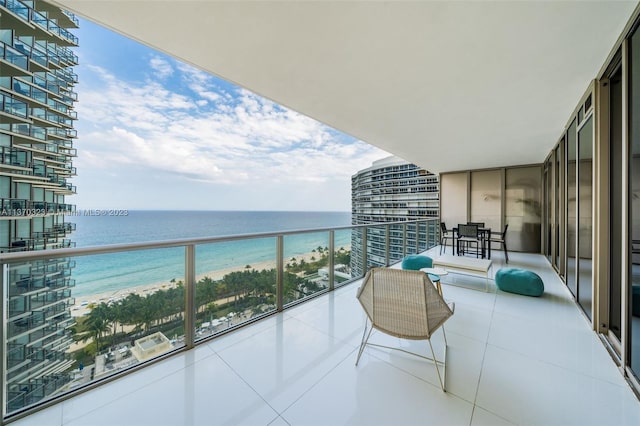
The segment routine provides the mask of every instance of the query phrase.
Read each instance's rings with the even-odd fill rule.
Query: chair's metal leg
[[[444,326],[445,325],[441,326],[443,333],[445,345],[446,347],[447,343],[446,335]]]
[[[366,320],[365,323],[365,327],[363,333],[362,341],[359,350],[357,358],[355,365],[357,366],[359,362],[359,360],[367,343],[373,329],[372,325],[369,329],[369,331],[367,334],[367,328],[368,320]],[[366,334],[366,339],[365,337]]]
[[[441,385],[443,392],[446,392],[445,386],[446,372],[446,345],[445,348],[445,358],[443,364],[443,373],[441,376],[440,371],[438,366],[438,362],[433,349],[430,339],[428,340],[432,355],[437,372],[439,381]]]

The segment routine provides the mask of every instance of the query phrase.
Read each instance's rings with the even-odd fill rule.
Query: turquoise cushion
[[[433,262],[431,258],[427,256],[419,255],[410,255],[405,257],[402,261],[402,269],[409,270],[419,270],[423,268],[432,268]]]
[[[535,272],[517,268],[502,268],[497,271],[495,278],[496,285],[500,290],[513,293],[530,296],[541,296],[544,291],[544,285],[542,279]]]
[[[409,270],[419,270],[423,268],[433,268],[433,263],[432,258],[422,255],[409,255],[404,258],[401,265],[402,269]],[[432,282],[436,282],[440,281],[440,276],[432,274],[427,274]]]

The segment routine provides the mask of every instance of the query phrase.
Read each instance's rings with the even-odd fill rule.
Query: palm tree
[[[87,334],[83,340],[84,342],[92,337],[96,344],[96,353],[98,353],[100,349],[100,340],[103,334],[109,331],[110,325],[108,315],[108,306],[104,303],[101,304],[92,309],[85,324],[87,327]]]

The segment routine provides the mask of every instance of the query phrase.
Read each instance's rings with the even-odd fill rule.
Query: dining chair
[[[479,229],[478,225],[474,224],[459,224],[457,230],[458,228],[458,237],[457,239],[458,253],[463,255],[467,252],[471,253],[471,244],[475,243],[475,253],[477,258],[482,251],[482,247],[483,241],[478,229]]]
[[[455,237],[454,231],[451,229],[447,229],[446,225],[444,222],[440,222],[441,233],[440,248],[440,254],[442,254],[443,247],[444,245],[445,252],[446,254],[446,241],[451,239],[452,243],[452,252],[454,251]]]
[[[484,228],[485,226],[485,222],[467,222],[468,225],[477,225],[479,229],[480,228]]]
[[[496,243],[500,243],[502,246],[505,256],[506,264],[509,261],[506,243],[506,235],[509,224],[506,224],[503,231],[500,233],[494,233],[490,236],[488,241],[489,245],[494,242]]]

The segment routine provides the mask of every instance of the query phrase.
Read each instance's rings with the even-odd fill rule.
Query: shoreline
[[[175,278],[175,282],[164,281],[147,284],[133,286],[116,290],[74,297],[76,302],[71,309],[72,317],[79,317],[87,314],[92,310],[88,307],[93,304],[116,302],[125,298],[130,294],[138,294],[145,297],[158,291],[171,289],[176,287],[178,281],[184,281],[184,277],[180,278]],[[207,276],[215,281],[220,280],[226,275],[232,272],[236,272],[245,270],[246,264],[241,266],[234,266],[203,273],[196,276],[196,282]],[[251,268],[260,271],[266,269],[270,269],[275,268],[276,264],[275,260],[269,260],[250,264]],[[317,253],[309,252],[294,257],[299,261],[303,259],[307,262],[311,262],[311,257],[317,256]]]

